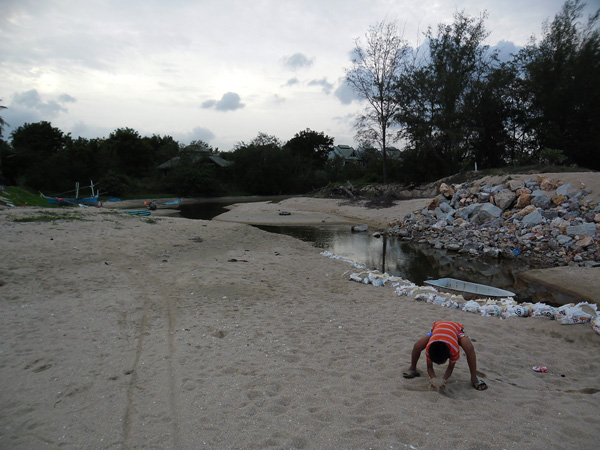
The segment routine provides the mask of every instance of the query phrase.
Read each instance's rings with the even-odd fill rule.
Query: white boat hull
[[[444,278],[436,280],[428,280],[424,283],[436,287],[443,291],[448,291],[452,293],[466,294],[470,296],[475,296],[483,298],[492,297],[515,297],[514,293],[506,290],[480,284],[449,278]]]

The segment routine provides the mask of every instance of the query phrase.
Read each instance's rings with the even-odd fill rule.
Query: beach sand
[[[541,318],[497,320],[399,297],[391,286],[379,287],[348,281],[353,265],[322,256],[312,245],[286,236],[271,234],[232,220],[244,210],[250,223],[270,223],[298,219],[303,206],[308,223],[360,222],[383,225],[427,200],[400,202],[395,211],[369,209],[329,199],[328,214],[310,209],[311,199],[292,199],[275,204],[236,207],[218,220],[204,221],[165,217],[135,217],[107,208],[58,211],[79,216],[85,220],[18,222],[14,219],[45,214],[49,211],[22,208],[0,211],[0,380],[0,448],[190,449],[267,448],[322,449],[504,449],[597,448],[600,425],[600,337],[587,325],[564,325]],[[429,389],[422,357],[420,378],[405,380],[400,373],[408,367],[412,346],[438,319],[462,322],[476,349],[479,375],[490,388],[480,393],[470,386],[466,358],[462,355],[444,393]],[[550,373],[534,373],[534,365],[547,365]],[[278,209],[290,211],[290,216],[279,216]]]

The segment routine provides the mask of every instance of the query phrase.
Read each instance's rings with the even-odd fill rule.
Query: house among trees
[[[362,162],[362,159],[357,151],[352,147],[347,145],[339,144],[341,145],[334,146],[332,151],[329,152],[328,159],[333,160],[338,157],[342,159],[344,163],[351,162],[359,164]]]
[[[174,157],[159,165],[158,168],[161,172],[166,173],[176,167],[184,165],[191,165],[204,164],[222,168],[230,166],[233,163],[222,158],[211,150],[211,149],[196,143],[192,143],[179,151],[179,155]]]

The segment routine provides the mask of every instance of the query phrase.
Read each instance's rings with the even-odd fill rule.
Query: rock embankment
[[[503,183],[489,186],[478,182],[450,185],[441,183],[438,194],[425,209],[409,214],[401,220],[391,224],[387,232],[405,239],[428,244],[437,248],[475,256],[499,258],[526,258],[530,261],[546,265],[565,265],[569,264],[592,265],[600,264],[600,251],[598,231],[600,227],[600,206],[585,199],[591,193],[581,182],[577,185],[565,184],[547,177],[539,177],[522,180],[508,180]]]

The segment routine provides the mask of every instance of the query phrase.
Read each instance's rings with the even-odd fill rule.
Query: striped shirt
[[[427,360],[430,361],[429,354],[429,348],[432,343],[436,341],[440,341],[445,343],[449,346],[450,352],[450,362],[455,362],[459,359],[460,355],[458,342],[460,337],[464,334],[463,325],[457,322],[437,321],[433,325],[429,342],[426,347]]]

